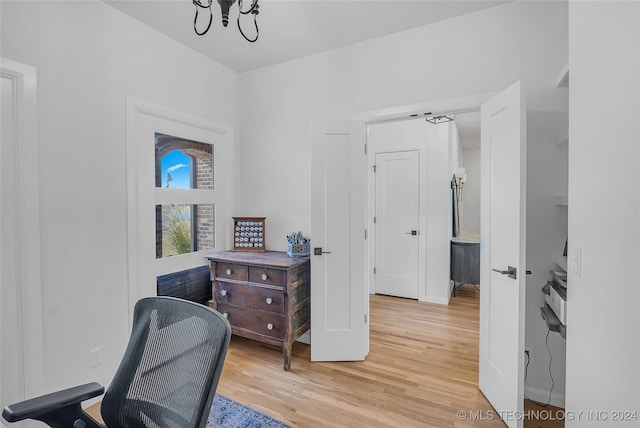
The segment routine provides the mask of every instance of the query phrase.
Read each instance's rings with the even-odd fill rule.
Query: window
[[[214,204],[197,204],[194,192],[213,189],[214,178],[213,163],[213,145],[158,133],[155,133],[155,186],[164,192],[163,201],[168,203],[156,204],[156,258],[169,257],[214,248]]]

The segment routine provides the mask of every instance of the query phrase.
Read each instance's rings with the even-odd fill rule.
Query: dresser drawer
[[[286,271],[278,269],[268,268],[256,266],[249,266],[249,281],[260,284],[266,284],[271,285],[280,286],[284,288],[286,285]]]
[[[284,314],[284,295],[282,291],[277,289],[272,288],[217,281],[215,287],[215,300],[221,304],[229,304],[239,306],[249,307]]]
[[[224,315],[232,326],[255,333],[283,340],[285,333],[285,325],[283,315],[265,311],[225,304],[218,304],[218,311]]]
[[[232,279],[240,281],[246,281],[248,277],[248,267],[245,265],[235,264],[231,263],[217,262],[215,268],[215,274],[216,278]]]

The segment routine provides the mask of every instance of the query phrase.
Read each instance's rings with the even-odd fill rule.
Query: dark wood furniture
[[[267,251],[263,253],[226,252],[206,256],[210,261],[212,288],[212,299],[208,305],[222,313],[231,324],[233,334],[282,347],[284,360],[283,364],[284,370],[289,370],[291,361],[291,347],[293,342],[310,328],[310,257],[290,257],[284,252]]]
[[[454,298],[456,288],[463,284],[471,284],[475,286],[480,283],[480,255],[479,240],[474,239],[452,238],[451,243],[450,278],[454,283],[453,292]]]

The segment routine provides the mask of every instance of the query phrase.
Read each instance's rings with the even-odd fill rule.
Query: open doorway
[[[481,259],[481,274],[483,286],[480,305],[480,388],[496,409],[522,409],[523,368],[519,363],[524,358],[524,296],[526,263],[525,244],[526,219],[523,207],[526,196],[526,115],[524,91],[519,81],[497,94],[482,94],[477,96],[434,102],[431,109],[425,104],[358,114],[350,121],[327,121],[315,123],[312,129],[312,158],[322,161],[311,173],[312,216],[311,221],[312,234],[319,237],[318,257],[312,260],[312,310],[312,361],[315,348],[330,348],[333,352],[322,360],[353,360],[349,352],[361,347],[363,337],[365,341],[364,354],[357,354],[362,360],[368,349],[368,282],[361,281],[362,277],[373,271],[370,258],[361,257],[370,227],[373,216],[368,216],[363,191],[370,191],[365,185],[366,172],[362,149],[368,153],[362,137],[364,126],[404,117],[433,114],[415,112],[458,112],[481,108],[483,175],[491,171],[491,179],[483,179],[482,222],[483,244],[480,249],[488,254]],[[423,283],[425,296],[434,291],[440,292],[439,298],[446,304],[451,289],[448,272],[449,262],[449,228],[427,228],[427,238],[438,243],[441,254],[445,254],[444,263],[438,263],[435,267],[445,280]],[[330,220],[332,230],[343,228],[350,233],[332,237],[336,242],[326,239],[327,218],[313,214],[327,212],[327,206],[341,200],[350,188],[351,194],[344,204],[350,209],[349,214]],[[338,312],[345,302],[326,298],[335,290],[335,284],[340,284],[341,293],[356,296],[349,304],[350,323],[344,322],[339,330],[326,323],[327,316]],[[336,175],[330,159],[345,162],[345,153],[354,167],[345,169],[343,185],[330,187],[325,177]],[[431,201],[432,206],[443,206],[448,214],[450,190],[449,164],[445,167],[446,174],[438,175],[444,182],[436,196],[443,197],[443,204]],[[326,281],[335,273],[327,261],[349,258],[353,258],[343,273],[340,281]],[[326,346],[317,337],[328,339],[344,337],[344,347]],[[435,144],[426,147],[449,151],[449,147]],[[425,256],[428,264],[434,260],[428,248]],[[426,275],[434,271],[427,266]],[[431,283],[437,290],[428,290]],[[436,165],[427,172],[438,170]]]
[[[367,131],[367,160],[369,238],[368,245],[370,294],[382,294],[448,305],[452,289],[450,267],[450,242],[453,237],[472,236],[478,246],[480,227],[480,113],[476,110],[435,116],[440,120],[433,120],[433,116],[423,117],[410,117],[378,123],[369,123]],[[457,193],[453,189],[453,177],[468,164],[464,152],[468,152],[469,173]],[[479,278],[479,266],[476,257],[475,277]],[[458,225],[457,231],[451,226]],[[472,283],[479,284],[479,279]]]

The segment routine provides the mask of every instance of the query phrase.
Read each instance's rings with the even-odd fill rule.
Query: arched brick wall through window
[[[161,165],[163,157],[174,151],[179,151],[189,157],[191,161],[191,188],[198,189],[213,189],[214,182],[213,165],[213,145],[163,134],[155,133],[155,187],[162,187],[162,169]],[[196,251],[208,249],[212,249],[214,244],[214,204],[193,205],[192,212],[192,250]],[[156,258],[161,258],[163,254],[162,221],[162,206],[156,205]]]

